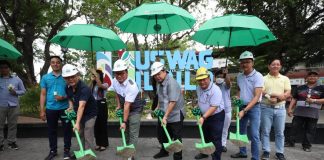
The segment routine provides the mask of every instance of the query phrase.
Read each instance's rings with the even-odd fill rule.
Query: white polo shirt
[[[223,109],[224,111],[224,104],[222,96],[222,93],[219,87],[213,83],[211,81],[207,89],[203,90],[202,90],[200,86],[197,86],[197,93],[198,101],[198,105],[200,109],[203,114],[211,107],[217,107],[217,109],[214,113],[213,115],[222,111]]]
[[[115,77],[113,80],[112,87],[112,89],[118,94],[125,98],[125,101],[132,103],[134,102],[139,92],[139,90],[135,82],[129,78],[126,79],[123,83],[119,83],[116,79]]]

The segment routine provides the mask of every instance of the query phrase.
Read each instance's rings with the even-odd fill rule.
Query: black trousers
[[[202,126],[202,127],[204,134],[206,144],[207,143],[212,142],[214,145],[216,149],[216,150],[212,155],[212,160],[219,160],[221,159],[222,147],[222,134],[224,123],[225,113],[226,112],[222,111],[209,117],[205,120]]]
[[[177,139],[182,142],[182,132],[184,116],[183,116],[181,112],[181,117],[179,122],[169,123],[167,123],[167,129],[169,133],[172,140],[177,140]],[[161,146],[161,151],[163,152],[167,152],[163,146],[163,143],[167,143],[168,141],[167,137],[161,125],[160,119],[159,121],[158,119],[157,132],[157,137]],[[182,160],[182,151],[181,151],[173,154],[173,159],[176,160]]]
[[[97,100],[97,116],[94,128],[95,137],[97,146],[101,146],[105,147],[109,146],[108,136],[107,129],[107,125],[108,111],[107,104],[105,99],[101,100]]]
[[[302,130],[303,134],[303,138],[302,145],[304,148],[309,148],[312,146],[311,143],[313,140],[316,133],[316,127],[318,119],[311,118],[307,117],[298,116],[294,116],[292,122],[292,127],[289,132],[289,134],[287,137],[287,141],[292,144],[294,144],[296,140],[297,134],[301,132]]]
[[[66,119],[62,118],[62,116],[65,116],[65,112],[64,114],[65,109],[60,110],[56,110],[46,109],[46,114],[48,129],[48,136],[49,140],[50,150],[54,152],[57,152],[57,135],[58,125],[58,121],[60,118],[63,127],[64,133],[64,149],[69,150],[70,150],[71,145],[72,131],[72,127],[71,122],[67,122],[66,124]]]

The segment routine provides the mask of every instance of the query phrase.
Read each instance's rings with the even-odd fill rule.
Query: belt
[[[285,104],[276,105],[262,104],[265,106],[271,108],[278,109],[286,107],[285,106]]]
[[[247,105],[242,105],[241,107],[242,109],[246,108]],[[260,102],[257,102],[257,104],[256,102],[254,106],[258,105]]]

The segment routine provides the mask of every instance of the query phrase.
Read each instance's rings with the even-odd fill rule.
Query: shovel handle
[[[76,136],[80,149],[80,150],[83,154],[84,150],[80,137],[80,136],[77,130],[74,130]],[[71,121],[73,127],[74,129],[75,123],[75,122],[76,121],[72,120]]]
[[[237,110],[236,115],[236,134],[239,135],[240,133],[240,124],[239,111],[239,106],[236,106],[236,112]]]
[[[124,147],[125,147],[127,146],[126,141],[125,135],[124,131],[125,133],[124,129],[121,129],[122,139]],[[122,117],[119,117],[120,126],[123,122],[122,121]]]
[[[202,128],[202,126],[199,122],[200,116],[197,115],[196,117],[197,121],[200,134],[201,138],[202,144],[205,144],[205,140],[204,135]]]
[[[162,128],[163,128],[166,135],[169,143],[172,142],[172,141],[169,134],[167,129],[165,125],[163,124],[162,119],[163,118],[159,117],[160,123],[161,121]]]

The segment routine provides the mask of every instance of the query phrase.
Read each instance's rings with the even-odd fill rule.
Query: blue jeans
[[[276,153],[284,153],[284,135],[285,123],[286,115],[285,104],[281,104],[279,108],[270,108],[272,107],[265,104],[261,104],[261,135],[262,149],[263,151],[270,152],[270,133],[272,125],[274,127],[275,139]]]
[[[251,147],[252,159],[256,159],[255,160],[259,159],[259,144],[260,140],[259,137],[260,119],[260,105],[258,102],[253,108],[248,111],[240,121],[240,134],[246,134],[247,134],[249,138],[251,142]],[[240,153],[247,155],[247,151],[246,147],[240,147]],[[249,130],[248,135],[247,132],[247,127],[249,121]]]

